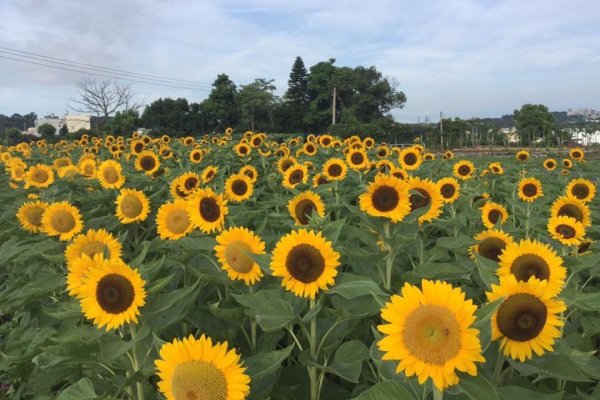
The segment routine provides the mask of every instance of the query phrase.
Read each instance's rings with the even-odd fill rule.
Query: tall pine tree
[[[288,82],[288,89],[284,96],[287,111],[288,129],[292,131],[305,131],[305,125],[304,121],[308,108],[309,103],[308,84],[308,72],[301,57],[297,56],[294,62]]]

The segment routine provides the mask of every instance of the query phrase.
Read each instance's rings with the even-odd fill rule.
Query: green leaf
[[[516,386],[505,386],[497,389],[498,394],[500,400],[513,400],[517,399],[538,400],[561,400],[564,395],[563,391],[550,394],[551,393],[542,393],[535,391],[530,390]]]
[[[339,237],[340,233],[346,224],[346,218],[342,218],[335,221],[324,225],[322,233],[325,238],[330,241],[334,244],[336,243]]]
[[[295,315],[299,315],[306,306],[307,302],[304,298],[297,297],[292,293],[286,291],[281,288],[276,289],[262,289],[254,293],[238,295],[233,295],[236,301],[244,306],[246,314],[252,317],[256,315],[259,309],[267,302],[271,300],[284,300],[292,306]]]
[[[270,300],[261,306],[256,314],[256,320],[257,322],[265,332],[272,332],[283,328],[292,322],[296,316],[291,305],[286,300]]]
[[[306,323],[310,321],[317,316],[317,314],[321,311],[321,307],[322,308],[320,304],[316,304],[316,306],[308,311],[302,318],[302,322]]]
[[[473,253],[477,261],[476,265],[478,273],[482,280],[485,284],[487,289],[491,289],[491,284],[499,284],[499,279],[496,273],[499,266],[498,263],[491,260],[487,258],[482,256],[476,252]]]
[[[348,381],[357,383],[362,369],[362,361],[369,358],[369,350],[360,340],[352,340],[342,344],[335,353],[332,364],[324,369]]]
[[[56,399],[57,400],[82,400],[97,399],[101,399],[102,397],[97,395],[95,391],[92,383],[89,378],[83,378],[79,380],[79,381],[62,391]]]
[[[399,383],[392,381],[388,381],[379,383],[361,393],[361,394],[352,400],[387,400],[391,399],[398,400],[415,400],[416,398],[406,389]]]
[[[353,299],[360,296],[369,295],[387,296],[387,294],[373,281],[362,276],[355,275],[348,273],[340,273],[336,278],[336,282],[334,286],[329,289],[328,293],[338,294],[347,299]]]
[[[497,309],[500,305],[504,299],[502,298],[493,302],[485,304],[485,305],[478,308],[475,312],[476,320],[473,327],[479,330],[479,337],[482,347],[482,352],[486,352],[485,351],[491,342],[492,332],[491,318],[493,314]]]
[[[289,357],[295,345],[293,344],[283,349],[261,353],[245,358],[244,363],[247,368],[246,372],[251,378],[254,381],[273,372],[276,372],[280,367],[282,362]]]
[[[480,374],[473,376],[466,374],[462,374],[459,383],[451,389],[453,391],[457,391],[460,393],[465,393],[471,400],[499,400],[499,398],[495,388],[487,379]]]
[[[441,237],[437,239],[436,243],[436,247],[440,247],[444,249],[454,251],[466,249],[480,242],[468,236],[459,236],[457,237]]]
[[[158,334],[163,331],[172,324],[184,318],[189,308],[195,303],[198,296],[199,288],[197,281],[194,285],[148,297],[148,302],[145,307],[141,310],[142,315],[140,319],[142,324],[147,324],[153,332]]]

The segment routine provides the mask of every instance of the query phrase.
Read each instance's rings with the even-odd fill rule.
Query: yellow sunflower
[[[565,168],[569,169],[572,168],[573,164],[573,162],[568,158],[564,158],[562,162],[564,167]]]
[[[284,174],[282,184],[285,187],[293,189],[300,184],[306,184],[308,181],[308,168],[303,164],[295,164],[287,169]]]
[[[245,369],[240,360],[240,356],[235,349],[228,350],[228,342],[212,344],[212,340],[203,334],[198,340],[192,335],[180,341],[176,339],[172,342],[163,344],[160,350],[160,359],[155,361],[157,373],[161,380],[158,384],[158,388],[167,400],[202,399],[213,400],[244,400],[250,391],[249,384],[251,379],[244,373]]]
[[[505,223],[508,218],[508,213],[505,207],[497,203],[491,201],[487,201],[481,208],[481,214],[482,222],[485,227],[489,229],[493,229],[499,222],[501,225]]]
[[[243,280],[246,285],[251,285],[259,281],[264,274],[259,265],[247,254],[265,254],[265,243],[256,235],[245,227],[231,227],[217,235],[216,240],[218,244],[214,248],[217,257],[222,266],[222,269],[226,271],[230,279],[235,280]]]
[[[303,146],[302,151],[308,156],[313,156],[317,154],[318,150],[317,145],[316,147],[315,143],[310,142],[306,142]]]
[[[454,157],[454,153],[452,151],[448,150],[443,154],[442,158],[446,160],[453,159]]]
[[[333,139],[334,138],[330,135],[328,134],[324,134],[322,135],[321,135],[317,138],[318,142],[321,147],[326,148],[331,147]]]
[[[75,260],[85,255],[92,258],[97,254],[105,258],[113,259],[121,257],[122,246],[114,236],[104,229],[90,229],[84,234],[78,234],[73,240],[65,249],[65,256],[68,268],[70,268]]]
[[[500,278],[500,285],[491,285],[492,292],[486,292],[487,297],[490,302],[503,298],[505,298],[492,316],[492,340],[501,339],[500,346],[505,355],[522,362],[532,358],[532,352],[542,356],[546,350],[553,351],[554,341],[562,335],[558,327],[565,325],[559,314],[566,310],[566,304],[561,300],[555,299],[551,291],[547,290],[547,283],[533,277],[526,281],[519,281],[511,275]]]
[[[551,171],[555,170],[557,166],[557,164],[556,160],[552,158],[549,158],[544,161],[543,166],[546,170]]]
[[[378,329],[384,336],[378,343],[379,348],[384,354],[382,360],[400,360],[396,372],[403,372],[408,377],[416,375],[420,384],[424,384],[427,379],[431,378],[435,386],[441,391],[460,382],[456,370],[477,376],[476,362],[485,362],[480,341],[478,337],[479,330],[472,327],[476,319],[474,314],[477,308],[471,300],[465,300],[465,293],[445,282],[422,280],[422,291],[406,282],[400,295],[393,295],[381,311],[381,317],[386,324],[379,325]]]
[[[423,160],[422,159],[420,151],[413,146],[402,149],[398,158],[399,163],[402,168],[408,171],[412,171],[418,169],[421,165]]]
[[[565,196],[561,196],[554,201],[549,212],[551,217],[566,216],[574,217],[577,221],[582,223],[585,227],[589,227],[591,224],[591,213],[589,208],[584,202],[573,196],[567,195]]]
[[[84,176],[88,179],[94,179],[96,172],[96,161],[92,156],[91,158],[85,157],[87,158],[82,157],[79,161],[77,167],[80,174]]]
[[[139,153],[138,152],[135,162],[135,166],[136,170],[140,171],[144,171],[146,174],[150,175],[157,171],[160,167],[160,162],[158,157],[153,151],[149,150],[145,150]]]
[[[387,158],[390,154],[391,153],[390,149],[387,145],[383,144],[381,145],[379,145],[376,149],[376,154],[377,158],[383,159]]]
[[[347,153],[345,158],[347,165],[356,170],[360,170],[368,167],[370,164],[366,151],[362,148],[362,144],[359,148],[354,149],[350,149]]]
[[[62,168],[70,165],[74,165],[70,157],[58,157],[60,158],[56,158],[53,162],[53,166],[54,168],[57,172]]]
[[[41,232],[42,228],[42,216],[45,210],[48,208],[49,204],[43,201],[38,200],[33,202],[26,202],[21,205],[16,214],[16,216],[20,223],[22,228],[33,233]]]
[[[471,161],[465,160],[461,160],[454,165],[453,170],[454,176],[459,179],[463,180],[467,180],[471,179],[475,170],[475,166]]]
[[[473,257],[476,253],[495,262],[500,262],[500,256],[506,247],[508,245],[514,243],[514,239],[510,235],[499,229],[489,229],[491,230],[484,231],[474,236],[474,238],[479,243],[470,247],[470,252]]]
[[[459,198],[460,194],[460,186],[459,182],[455,179],[451,177],[441,178],[437,183],[442,199],[444,203],[453,203]]]
[[[375,144],[375,140],[374,139],[370,137],[365,137],[363,141],[363,144],[366,149],[371,149],[373,148]]]
[[[579,200],[585,203],[589,203],[595,196],[596,189],[595,188],[595,184],[587,179],[579,178],[580,179],[575,179],[570,182],[569,183],[566,188],[566,194],[576,197]]]
[[[113,160],[104,160],[98,167],[96,174],[97,179],[99,180],[101,186],[106,189],[121,188],[125,182],[125,178],[122,174],[122,166],[117,161]]]
[[[296,225],[302,226],[303,225],[308,225],[309,219],[314,211],[319,217],[323,218],[325,214],[325,206],[321,197],[317,194],[309,190],[297,195],[288,202],[288,209],[294,220]]]
[[[527,202],[532,202],[543,195],[541,182],[536,178],[524,178],[519,181],[518,187],[518,197],[523,200]]]
[[[225,182],[224,192],[226,197],[230,200],[234,202],[240,202],[244,201],[248,199],[252,196],[253,192],[253,185],[249,177],[243,174],[240,173],[229,176]]]
[[[378,160],[375,164],[375,168],[378,172],[380,174],[389,174],[390,171],[395,167],[394,163],[390,160],[386,159]]]
[[[202,181],[206,184],[212,181],[215,177],[218,172],[219,167],[215,166],[207,166],[203,171],[201,175]]]
[[[499,267],[496,272],[498,276],[513,275],[520,281],[528,281],[533,276],[542,281],[548,281],[546,291],[551,292],[554,297],[561,291],[564,285],[567,271],[563,264],[563,259],[548,245],[535,240],[524,239],[519,242],[508,244],[500,256]]]
[[[69,240],[74,236],[82,231],[83,227],[82,217],[79,209],[65,201],[50,204],[46,209],[42,215],[41,224],[41,231],[50,236],[59,236],[59,241],[65,241]]]
[[[79,173],[79,169],[74,165],[68,165],[70,166],[63,167],[58,170],[58,176],[65,179],[72,180]]]
[[[189,156],[189,160],[193,163],[195,164],[199,164],[202,161],[203,157],[202,150],[200,149],[192,149],[190,152]]]
[[[343,159],[339,158],[331,158],[325,162],[322,168],[322,172],[328,181],[341,181],[346,177],[348,168],[346,164]]]
[[[257,181],[258,177],[258,172],[256,168],[252,165],[246,165],[241,168],[240,167],[239,173],[249,178],[251,183],[253,184]]]
[[[145,221],[150,211],[150,207],[149,200],[142,190],[130,189],[125,188],[121,190],[119,195],[115,202],[116,206],[116,215],[122,224],[127,224],[139,221]]]
[[[107,330],[115,329],[126,323],[132,322],[137,323],[137,317],[140,313],[139,308],[145,304],[146,292],[144,288],[145,283],[137,270],[133,270],[120,259],[98,259],[96,266],[88,269],[85,274],[81,287],[79,291],[81,307],[85,317],[93,321],[100,328],[106,326]]]
[[[199,228],[202,232],[206,233],[219,232],[224,228],[225,217],[228,213],[227,200],[223,199],[223,195],[215,193],[212,189],[207,187],[207,188],[197,190],[188,202],[188,205],[192,220],[194,226]]]
[[[504,170],[500,162],[493,162],[488,165],[489,170],[494,174],[499,175],[500,175],[504,174]]]
[[[585,156],[585,155],[584,151],[580,148],[574,148],[570,150],[569,155],[572,158],[576,160],[580,160],[584,158]]]
[[[130,143],[130,152],[135,155],[137,155],[144,151],[145,147],[145,143],[144,141],[140,139],[135,139],[137,140],[132,140]]]
[[[530,153],[529,152],[525,150],[522,150],[517,152],[516,157],[519,162],[523,163],[527,162],[530,157]]]
[[[298,296],[314,299],[316,294],[320,290],[327,290],[328,286],[333,285],[339,263],[339,253],[334,250],[331,242],[322,237],[321,233],[300,229],[281,237],[272,252],[272,260],[270,266],[273,272],[273,276],[283,277],[282,287]]]
[[[279,171],[282,175],[285,174],[286,170],[293,166],[297,164],[297,160],[295,157],[291,156],[282,156],[277,162],[277,167]]]
[[[200,186],[201,182],[201,178],[197,173],[193,172],[186,172],[179,177],[179,182],[181,187],[180,190],[187,194],[191,194]]]
[[[574,218],[565,215],[563,216],[553,217],[549,218],[548,227],[547,226],[548,231],[553,238],[566,246],[579,245],[584,238],[586,233],[583,224],[579,222]]]
[[[312,179],[312,187],[316,188],[317,187],[321,185],[326,184],[330,182],[325,176],[320,173],[318,173],[314,175]]]
[[[407,180],[409,176],[408,172],[404,169],[400,167],[396,166],[390,170],[390,176],[393,176],[401,180]]]
[[[157,227],[157,231],[161,238],[162,239],[176,240],[185,236],[192,231],[193,227],[192,219],[189,211],[187,202],[182,199],[176,199],[172,202],[168,202],[162,205],[158,210],[156,218]]]
[[[409,198],[410,204],[410,213],[420,208],[429,208],[427,212],[418,218],[419,223],[430,222],[442,213],[443,199],[437,184],[426,178],[423,179],[419,177],[410,177],[408,180],[408,188],[411,193]]]
[[[246,143],[240,142],[241,143],[237,143],[234,147],[234,149],[238,156],[241,157],[248,156],[251,152],[251,146]]]
[[[403,220],[411,211],[411,206],[409,188],[407,183],[393,176],[377,175],[372,183],[370,183],[365,192],[359,196],[359,203],[360,209],[371,216],[388,218],[393,222],[398,222]]]
[[[429,161],[435,160],[435,154],[430,152],[427,152],[423,154],[423,160],[428,161]]]
[[[33,187],[40,188],[47,188],[53,183],[54,179],[54,172],[51,166],[42,164],[38,164],[30,167],[26,173],[26,177],[25,188]]]

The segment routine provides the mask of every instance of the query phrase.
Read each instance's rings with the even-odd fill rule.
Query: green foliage
[[[53,125],[45,123],[47,124],[43,124],[38,127],[38,131],[42,136],[47,138],[50,137],[54,136],[56,132],[56,128]]]
[[[277,101],[277,97],[272,92],[277,88],[271,83],[274,81],[260,78],[247,85],[242,85],[237,95],[237,102],[241,109],[241,117],[248,120],[248,127],[251,131],[256,132],[255,122],[257,118],[262,116],[263,121],[271,121],[270,131],[274,129],[273,120],[273,115]],[[265,131],[265,128],[259,128],[260,131]]]
[[[532,104],[524,104],[520,110],[514,110],[514,123],[521,141],[521,145],[528,146],[534,143],[542,142],[544,144],[548,144],[548,135],[553,128],[555,123],[555,116],[549,111],[547,106],[540,104],[536,105]]]

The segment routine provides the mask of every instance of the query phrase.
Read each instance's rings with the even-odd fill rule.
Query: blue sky
[[[283,95],[294,59],[300,55],[307,67],[334,57],[338,66],[374,66],[385,76],[395,81],[407,97],[406,107],[393,111],[398,122],[421,122],[427,113],[436,122],[441,110],[447,118],[496,117],[511,113],[525,103],[544,104],[552,111],[565,111],[569,108],[600,108],[600,8],[596,0],[547,1],[535,0],[447,0],[443,1],[353,0],[109,0],[84,2],[76,0],[5,0],[0,3],[0,105],[1,114],[36,112],[39,116],[51,112],[62,114],[77,93],[75,84],[89,75],[18,62],[1,57],[19,58],[10,49],[111,68],[201,83],[197,90],[132,83],[137,102],[148,104],[161,97],[182,97],[199,102],[205,98],[218,74],[225,73],[238,85],[248,84],[258,78],[274,79],[278,94]]]

